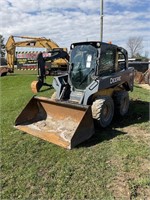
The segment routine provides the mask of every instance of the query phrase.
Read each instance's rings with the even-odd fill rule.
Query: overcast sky
[[[6,41],[10,35],[34,36],[43,37],[49,38],[53,40],[61,47],[70,47],[71,42],[75,42],[91,40],[100,40],[100,0],[31,0],[0,0],[0,34],[4,37]],[[134,36],[139,36],[143,37],[143,46],[144,44],[143,54],[148,50],[150,58],[150,0],[104,0],[104,34],[103,41],[105,42],[112,41],[112,43],[122,46],[126,49],[126,44],[129,37]]]

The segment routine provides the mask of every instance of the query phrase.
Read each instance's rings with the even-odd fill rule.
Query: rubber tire
[[[117,92],[114,96],[115,110],[115,114],[121,116],[125,116],[123,115],[127,114],[129,107],[129,95],[127,91],[119,91],[121,92]]]
[[[56,100],[56,92],[54,92],[51,97],[51,100]]]
[[[94,121],[97,127],[98,125],[99,129],[101,127],[105,128],[105,127],[109,126],[113,118],[114,114],[114,103],[112,98],[108,96],[103,96],[98,98],[93,102],[92,107],[92,113]]]
[[[5,72],[1,74],[2,77],[7,75],[7,72]]]

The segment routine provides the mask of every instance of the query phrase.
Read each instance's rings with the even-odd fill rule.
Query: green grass
[[[72,150],[67,150],[32,136],[28,134],[24,134],[20,131],[14,128],[14,121],[33,95],[30,88],[31,81],[36,80],[36,75],[28,72],[17,72],[6,77],[2,77],[0,81],[1,93],[1,183],[1,199],[15,200],[19,199],[23,200],[28,199],[52,200],[73,199],[100,199],[104,200],[123,199],[150,199],[149,192],[150,186],[148,170],[149,164],[149,133],[148,129],[149,123],[149,99],[148,90],[140,88],[136,85],[133,93],[130,93],[131,103],[128,115],[126,117],[118,119],[114,118],[113,122],[109,128],[97,130],[95,135],[90,139]],[[51,96],[53,91],[43,89],[39,94],[41,96]],[[48,77],[46,82],[52,82],[52,78]]]

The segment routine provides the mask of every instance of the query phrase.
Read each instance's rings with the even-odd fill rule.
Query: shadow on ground
[[[128,114],[126,116],[122,117],[115,116],[112,124],[113,127],[118,128],[118,127],[122,128],[130,125],[137,124],[145,122],[148,122],[149,120],[149,102],[137,100],[133,100],[135,101],[130,101],[130,105]]]
[[[144,101],[136,100],[132,101],[130,101],[130,105],[128,114],[123,117],[122,117],[115,115],[113,120],[110,126],[104,129],[105,128],[102,128],[98,130],[95,131],[97,132],[93,135],[94,136],[77,147],[88,147],[93,146],[101,142],[110,140],[120,135],[128,134],[125,132],[117,130],[117,128],[123,128],[131,125],[138,124],[149,121],[149,103]]]

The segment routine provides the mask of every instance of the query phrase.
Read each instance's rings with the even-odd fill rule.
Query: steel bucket
[[[94,133],[94,126],[91,109],[91,106],[85,106],[68,103],[66,103],[59,101],[54,101],[48,98],[40,97],[33,97],[26,106],[15,121],[15,128],[50,142],[68,149],[71,149],[86,140],[90,138]]]

